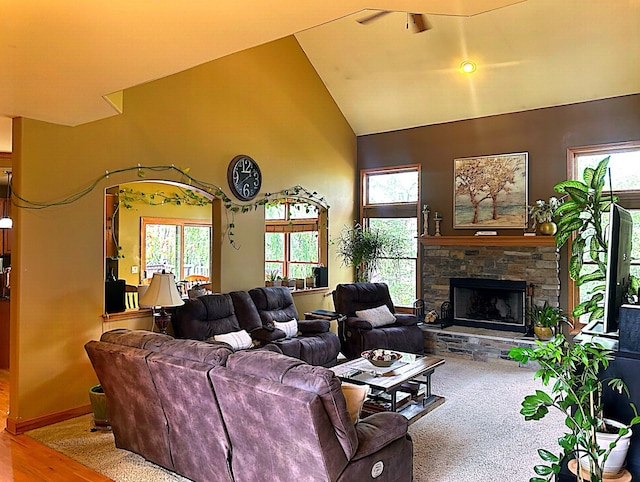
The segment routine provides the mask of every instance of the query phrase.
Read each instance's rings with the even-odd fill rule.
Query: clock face
[[[230,188],[234,195],[239,199],[243,201],[248,201],[256,197],[259,192],[261,187],[262,177],[261,172],[257,164],[251,157],[244,155],[239,155],[234,157],[229,165],[227,175]]]

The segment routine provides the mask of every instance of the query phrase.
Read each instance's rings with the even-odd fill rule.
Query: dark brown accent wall
[[[422,167],[422,204],[430,204],[432,212],[439,211],[444,217],[441,229],[443,235],[474,235],[475,229],[453,229],[453,159],[494,154],[529,152],[529,202],[553,195],[553,186],[567,177],[567,148],[636,140],[640,140],[640,93],[614,98],[440,124],[384,133],[360,136],[357,141],[357,156],[359,169],[420,163]],[[566,279],[566,254],[561,254],[561,281]],[[499,234],[519,234],[523,230],[498,230]],[[561,291],[561,306],[566,307],[566,289]]]

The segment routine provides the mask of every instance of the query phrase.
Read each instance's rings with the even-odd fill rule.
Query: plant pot
[[[109,427],[110,425],[106,396],[103,391],[101,385],[95,385],[89,389],[89,397],[93,413],[94,424],[98,427]]]
[[[295,280],[295,288],[298,290],[304,290],[305,288],[305,279],[303,278],[299,278]]]
[[[266,287],[270,287],[274,286],[274,281],[265,281],[265,285]]]
[[[540,325],[534,325],[534,333],[539,340],[544,341],[550,340],[554,336],[554,332],[553,328],[547,327]]]
[[[556,234],[557,230],[557,226],[554,222],[550,221],[549,222],[545,222],[540,224],[539,226],[539,230],[540,234],[548,236],[552,236]]]
[[[282,281],[280,280],[274,280],[273,282],[273,286],[275,287],[279,287],[282,286]]]
[[[284,287],[288,287],[290,282],[290,280],[283,280],[285,279],[281,280],[281,286]]]
[[[314,288],[315,286],[315,277],[307,277],[306,280],[306,287],[309,288]]]
[[[628,433],[619,439],[616,445],[611,451],[607,459],[602,468],[603,472],[602,474],[603,478],[613,478],[623,471],[632,435],[632,431],[630,428]],[[609,446],[617,437],[617,431],[614,433],[596,432],[596,440],[598,444],[602,449],[607,450]],[[583,471],[589,472],[589,461],[588,456],[584,455],[580,457],[580,466]],[[625,425],[613,420],[608,419],[604,419],[606,425],[618,429],[624,427]]]

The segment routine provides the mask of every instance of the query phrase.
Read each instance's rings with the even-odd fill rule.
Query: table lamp
[[[154,321],[155,325],[159,328],[161,333],[165,334],[171,319],[171,314],[164,309],[167,307],[173,307],[185,304],[178,292],[173,273],[154,273],[152,280],[148,288],[139,299],[139,304],[154,307],[160,307],[160,311],[153,314]]]

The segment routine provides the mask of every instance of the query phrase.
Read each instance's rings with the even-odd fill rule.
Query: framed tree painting
[[[519,153],[454,159],[454,228],[469,229],[483,229],[502,228],[525,229],[528,223],[527,206],[528,182],[527,177],[528,153]]]

